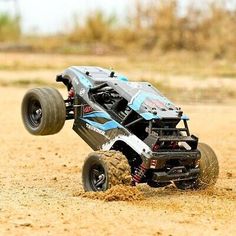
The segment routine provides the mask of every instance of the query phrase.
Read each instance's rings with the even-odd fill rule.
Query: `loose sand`
[[[236,140],[236,114],[235,105],[182,105],[183,110],[191,117],[190,126],[192,132],[200,137],[201,141],[210,144],[215,150],[219,158],[220,168],[220,176],[215,188],[204,191],[179,191],[173,186],[157,189],[153,189],[141,184],[138,188],[131,188],[118,187],[106,193],[97,194],[84,194],[81,183],[81,169],[84,158],[92,150],[71,130],[72,122],[67,122],[63,130],[58,135],[43,137],[35,137],[27,133],[22,124],[20,114],[20,108],[21,100],[26,90],[18,88],[0,87],[0,106],[1,110],[0,117],[1,124],[0,129],[0,150],[1,154],[0,163],[0,235],[236,235]]]

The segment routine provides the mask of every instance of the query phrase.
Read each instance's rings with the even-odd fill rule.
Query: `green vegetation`
[[[0,42],[4,42],[11,41],[15,42],[18,41],[21,35],[20,22],[20,18],[18,17],[12,17],[7,14],[3,13],[5,14],[0,14]]]
[[[127,10],[127,17],[126,22],[121,23],[117,16],[113,15],[109,16],[100,11],[89,12],[85,19],[75,18],[72,29],[61,34],[49,36],[30,35],[32,36],[23,35],[21,42],[23,42],[25,50],[36,52],[78,53],[103,55],[104,54],[122,54],[127,53],[135,55],[142,53],[146,53],[156,56],[162,53],[185,51],[189,53],[203,52],[215,59],[228,58],[235,59],[236,51],[236,8],[226,8],[227,0],[219,1],[205,1],[202,9],[196,8],[193,0],[189,0],[191,7],[187,8],[185,14],[180,15],[179,8],[179,0],[137,1],[132,11]],[[0,42],[18,42],[21,35],[20,22],[20,17],[12,17],[5,14],[0,14]]]

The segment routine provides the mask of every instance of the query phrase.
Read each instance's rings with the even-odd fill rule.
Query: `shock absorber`
[[[135,171],[133,175],[132,176],[132,183],[135,187],[136,184],[141,182],[141,180],[145,174],[147,170],[147,168],[144,162],[135,170]]]
[[[74,93],[74,89],[72,86],[68,93],[68,99],[70,99],[74,98],[75,92]]]

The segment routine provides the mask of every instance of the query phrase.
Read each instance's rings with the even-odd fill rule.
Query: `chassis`
[[[190,133],[188,126],[188,117],[177,107],[148,82],[129,82],[125,76],[117,74],[113,71],[97,67],[82,67],[72,66],[57,76],[56,81],[61,82],[67,87],[68,97],[65,101],[56,89],[50,88],[38,88],[29,90],[24,97],[22,104],[22,116],[25,127],[33,135],[47,135],[54,134],[60,131],[64,124],[65,120],[74,120],[73,130],[95,151],[86,158],[82,172],[83,184],[85,191],[103,191],[117,184],[131,184],[146,183],[152,187],[162,187],[174,182],[177,187],[182,189],[195,188],[204,188],[215,183],[218,177],[219,169],[217,158],[212,149],[206,144],[198,143],[198,138]]]

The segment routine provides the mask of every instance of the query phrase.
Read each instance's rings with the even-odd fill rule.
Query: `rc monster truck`
[[[125,76],[118,74],[113,71],[97,67],[83,66],[72,66],[56,77],[56,81],[64,84],[68,92],[68,97],[64,100],[60,93],[54,88],[37,88],[29,90],[24,96],[22,104],[22,118],[26,129],[33,135],[51,135],[60,131],[66,120],[74,120],[73,129],[94,151],[85,160],[82,171],[83,186],[85,191],[104,191],[115,185],[123,184],[128,185],[135,185],[139,183],[146,183],[152,187],[162,187],[174,183],[178,189],[194,189],[205,188],[215,184],[219,173],[219,167],[216,155],[210,147],[203,143],[198,143],[198,138],[190,133],[187,122],[189,118],[177,107],[148,82],[129,82]]]

